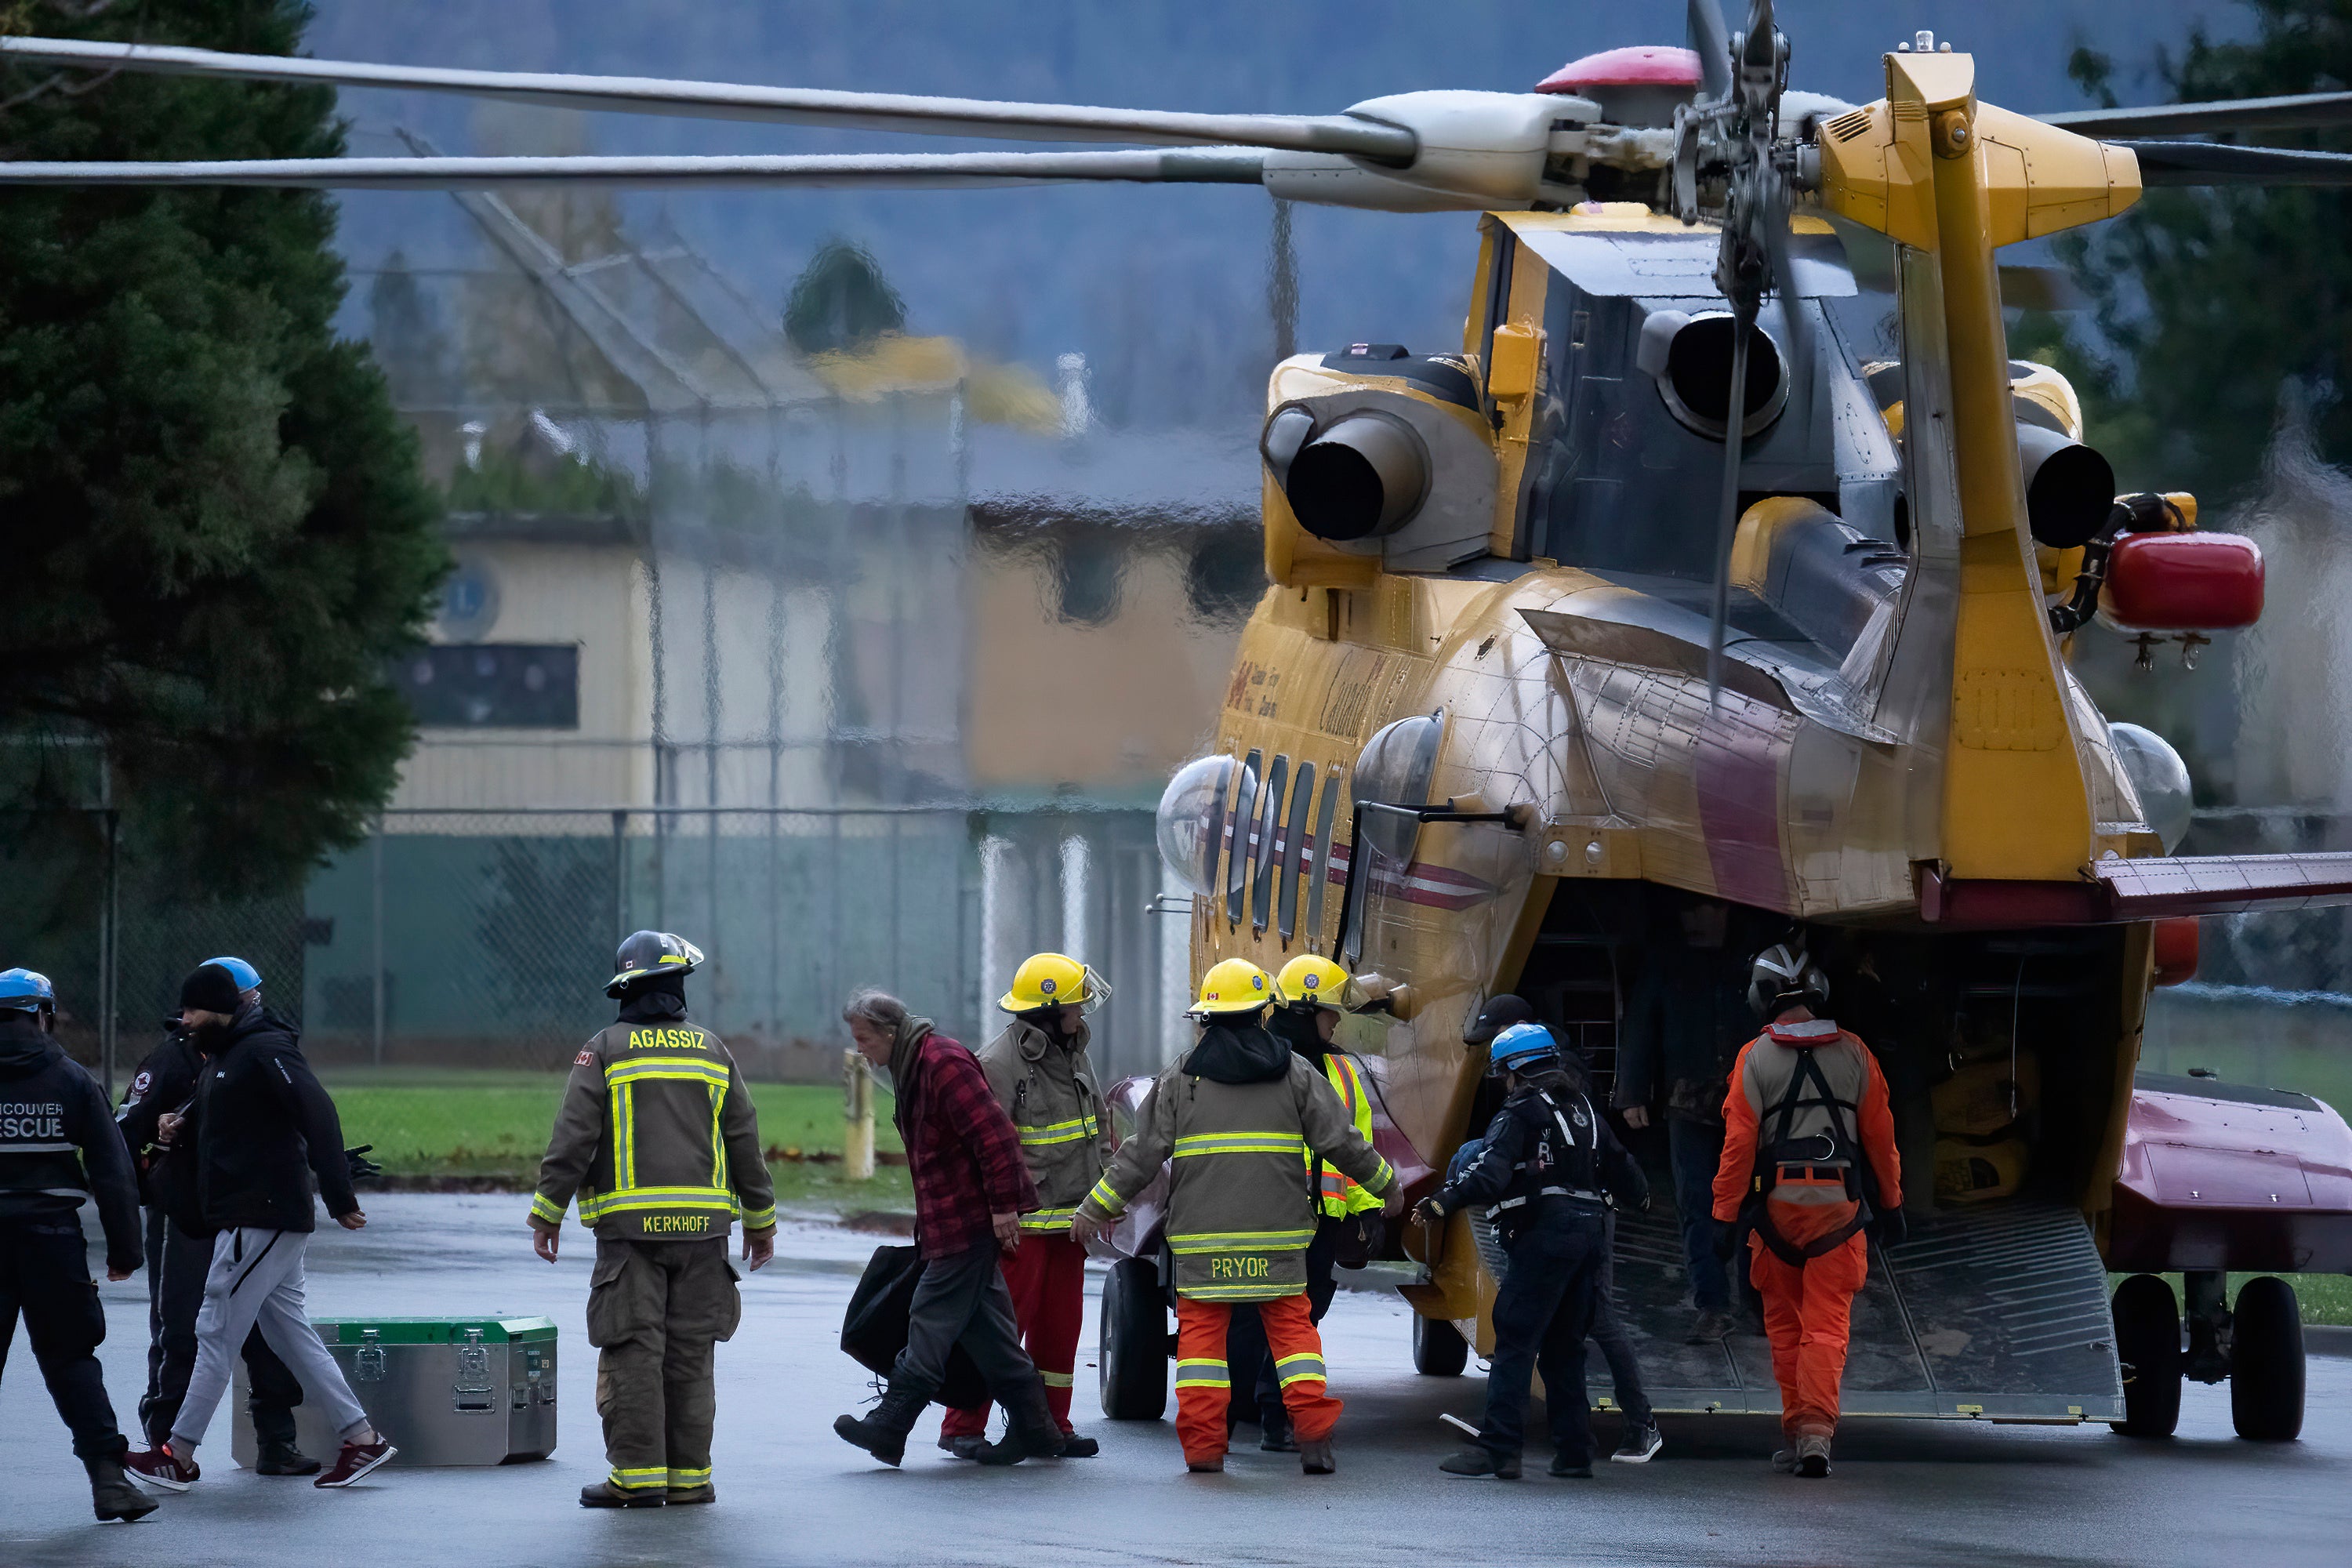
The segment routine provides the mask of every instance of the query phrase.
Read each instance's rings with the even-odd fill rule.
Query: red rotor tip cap
[[[1621,47],[1590,55],[1567,64],[1537,85],[1538,93],[1573,94],[1592,87],[1663,87],[1696,90],[1703,80],[1700,58],[1695,51],[1679,47],[1644,46]]]

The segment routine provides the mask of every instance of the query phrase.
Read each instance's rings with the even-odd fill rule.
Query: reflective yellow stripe
[[[1090,1139],[1098,1135],[1098,1123],[1090,1116],[1084,1116],[1078,1119],[1052,1124],[1023,1126],[1017,1128],[1024,1146],[1043,1146]]]
[[[772,1227],[777,1222],[776,1209],[772,1205],[761,1209],[743,1212],[740,1217],[746,1230],[755,1231]]]
[[[1286,1387],[1295,1383],[1307,1380],[1327,1381],[1326,1365],[1321,1356],[1315,1353],[1300,1353],[1276,1359],[1276,1369],[1280,1385]]]
[[[724,1087],[731,1076],[726,1064],[693,1058],[646,1057],[624,1061],[608,1067],[605,1074],[607,1084],[648,1079],[692,1079]]]
[[[1108,1215],[1115,1217],[1123,1212],[1126,1204],[1112,1185],[1109,1173],[1106,1173],[1090,1192],[1086,1201],[1094,1204]]]
[[[724,1085],[714,1085],[709,1093],[711,1107],[710,1136],[713,1157],[711,1185],[716,1188],[728,1187],[728,1166],[721,1123]]]
[[[1303,1287],[1294,1284],[1234,1284],[1227,1285],[1178,1286],[1179,1297],[1205,1300],[1276,1300],[1303,1293]]]
[[[551,1225],[561,1226],[564,1211],[543,1195],[535,1194],[530,1206],[530,1215]]]
[[[1070,1388],[1075,1386],[1075,1378],[1073,1373],[1049,1372],[1041,1370],[1039,1375],[1045,1385],[1050,1388]]]
[[[1068,1229],[1077,1211],[1075,1207],[1041,1209],[1020,1215],[1020,1227],[1024,1230],[1045,1232]]]
[[[629,1088],[625,1084],[610,1084],[609,1089],[609,1123],[614,1147],[615,1185],[625,1186],[634,1184],[633,1119]],[[584,1203],[582,1216],[586,1217]]]
[[[1186,1135],[1176,1139],[1172,1155],[1177,1158],[1207,1154],[1267,1152],[1304,1152],[1306,1146],[1304,1139],[1300,1134],[1265,1131],[1244,1131],[1230,1133]]]
[[[1180,1254],[1227,1251],[1274,1251],[1303,1249],[1310,1244],[1316,1232],[1311,1229],[1223,1233],[1189,1233],[1167,1237],[1171,1251]]]
[[[735,1212],[738,1205],[733,1194],[727,1189],[684,1186],[625,1188],[610,1194],[582,1197],[579,1206],[583,1220],[591,1222],[606,1215],[657,1208],[708,1209]]]
[[[700,1486],[709,1482],[712,1473],[711,1468],[705,1467],[698,1468],[672,1468],[667,1472],[667,1485],[672,1488]]]
[[[1179,1359],[1176,1366],[1175,1387],[1179,1389],[1191,1388],[1230,1388],[1229,1364],[1223,1359]]]
[[[608,1477],[609,1484],[618,1489],[637,1489],[664,1487],[667,1484],[668,1472],[666,1468],[646,1468],[612,1469]]]

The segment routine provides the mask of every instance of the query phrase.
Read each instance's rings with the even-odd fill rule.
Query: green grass
[[[2325,1274],[2282,1274],[2297,1294],[2303,1321],[2307,1325],[2352,1326],[2352,1277]],[[2234,1302],[2238,1289],[2254,1274],[2234,1273],[2227,1278],[2228,1299]],[[2179,1273],[2161,1276],[2171,1285],[2177,1300],[2183,1299],[2182,1280]],[[2127,1276],[2110,1274],[2110,1290]]]
[[[339,1108],[347,1143],[375,1145],[373,1156],[394,1177],[509,1177],[518,1188],[528,1188],[534,1179],[567,1081],[564,1074],[387,1068],[331,1071],[321,1076]],[[844,1144],[843,1092],[835,1085],[751,1084],[763,1148],[777,1153],[840,1153]],[[782,1158],[770,1161],[781,1204],[833,1208],[904,1209],[911,1205],[911,1185],[904,1166],[882,1166],[869,1182],[846,1182],[838,1163]],[[877,1146],[894,1152],[902,1147],[888,1119],[889,1098],[877,1090]]]

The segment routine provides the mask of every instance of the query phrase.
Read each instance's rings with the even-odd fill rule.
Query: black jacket
[[[1647,1181],[1600,1114],[1562,1073],[1553,1072],[1520,1085],[1489,1123],[1481,1154],[1438,1194],[1447,1211],[1535,1198],[1548,1186],[1577,1193],[1606,1193],[1622,1206],[1640,1206],[1648,1201]],[[1536,1205],[1529,1202],[1497,1215],[1508,1232]],[[1569,1136],[1563,1139],[1560,1121],[1567,1121]]]
[[[88,1071],[71,1060],[27,1014],[0,1011],[0,1222],[21,1220],[57,1222],[76,1215],[85,1193],[97,1198],[110,1268],[127,1271],[138,1269],[143,1259],[136,1186],[129,1153],[108,1112],[103,1091]]]
[[[308,1232],[315,1228],[311,1175],[331,1215],[349,1215],[358,1207],[350,1179],[336,1108],[304,1060],[290,1025],[249,1003],[202,1063],[187,1121],[176,1136],[195,1138],[197,1196],[205,1229],[247,1227]]]
[[[1227,1085],[1276,1081],[1287,1076],[1292,1052],[1265,1028],[1213,1024],[1203,1031],[1184,1061],[1183,1072]]]
[[[137,1167],[142,1202],[162,1209],[193,1235],[204,1231],[194,1188],[195,1149],[192,1140],[167,1146],[157,1142],[157,1124],[162,1114],[184,1110],[194,1094],[200,1057],[185,1031],[173,1027],[140,1064],[126,1087],[115,1118]]]

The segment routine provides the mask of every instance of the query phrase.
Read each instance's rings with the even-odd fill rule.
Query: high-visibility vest
[[[1318,1208],[1321,1214],[1335,1218],[1382,1209],[1382,1200],[1310,1152],[1305,1156],[1315,1170]],[[1360,1135],[1369,1143],[1373,1141],[1371,1108],[1360,1069],[1349,1056],[1335,1049],[1324,1053],[1324,1071]]]

